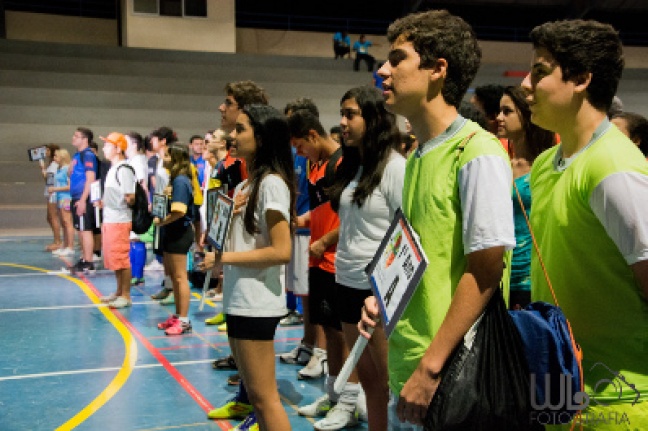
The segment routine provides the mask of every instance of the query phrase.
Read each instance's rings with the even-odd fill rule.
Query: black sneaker
[[[87,262],[82,259],[80,259],[74,266],[73,268],[73,272],[78,273],[87,273],[94,274],[96,270],[93,262]]]

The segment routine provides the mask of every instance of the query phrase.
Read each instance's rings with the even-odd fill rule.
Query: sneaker
[[[132,301],[121,296],[120,296],[108,303],[109,308],[118,309],[129,307],[132,305]]]
[[[295,364],[304,366],[308,364],[313,354],[313,350],[309,347],[302,343],[290,351],[286,353],[279,355],[280,361],[290,364]]]
[[[325,349],[315,348],[313,354],[310,359],[307,365],[302,369],[298,371],[298,379],[312,379],[321,377],[327,374],[327,353]]]
[[[173,325],[176,320],[179,320],[177,315],[171,315],[167,320],[161,323],[158,323],[157,327],[161,330],[165,330],[171,326]]]
[[[236,373],[237,374],[233,374],[228,377],[227,380],[228,385],[235,386],[240,385],[242,379],[241,378],[240,374]]]
[[[324,416],[330,411],[334,404],[330,400],[327,393],[316,400],[312,403],[298,408],[297,411],[300,415],[308,417],[319,417]]]
[[[62,245],[61,243],[54,243],[50,244],[45,247],[45,251],[54,251],[60,249]]]
[[[168,295],[160,301],[160,304],[163,305],[171,305],[175,303],[175,300],[173,291],[170,291]]]
[[[205,320],[205,324],[210,325],[219,325],[225,322],[225,314],[221,312],[214,316]]]
[[[52,255],[55,256],[63,257],[68,256],[73,256],[75,252],[74,253],[74,249],[70,248],[60,248],[53,251],[52,250]]]
[[[326,417],[313,424],[315,430],[320,431],[333,431],[357,425],[358,423],[357,415],[355,405],[350,405],[342,403],[337,403],[326,415]]]
[[[145,280],[146,279],[142,278],[133,277],[131,280],[131,286],[134,286],[141,285],[145,284]]]
[[[290,326],[303,324],[303,316],[299,313],[297,311],[293,310],[288,313],[285,317],[280,320],[279,324],[282,326]]]
[[[226,322],[217,326],[217,330],[220,332],[227,332],[227,322]]]
[[[97,254],[95,253],[97,252],[93,253],[93,262],[98,262],[102,260],[102,259],[101,255]]]
[[[213,419],[243,419],[252,412],[253,409],[251,404],[240,402],[234,397],[222,406],[212,410],[208,414],[208,418]]]
[[[109,303],[113,301],[118,298],[118,295],[114,294],[110,294],[112,295],[104,296],[100,297],[100,301],[103,303]]]
[[[251,412],[242,422],[232,429],[232,431],[259,431],[259,426],[256,418],[254,412]]]
[[[229,369],[236,370],[237,366],[234,358],[232,354],[228,355],[228,356],[216,359],[212,364],[213,369]]]
[[[96,272],[95,267],[93,262],[87,262],[82,259],[80,259],[74,266],[72,269],[74,273],[88,273],[93,274]]]
[[[173,321],[171,325],[166,328],[165,333],[167,335],[181,335],[187,332],[192,332],[192,327],[190,322],[183,322],[178,319]]]
[[[152,299],[157,300],[161,300],[166,298],[171,292],[172,294],[172,290],[169,290],[163,287],[161,290],[151,296]]]
[[[158,259],[153,259],[150,263],[144,266],[144,271],[163,271],[165,267],[161,263],[156,260]]]

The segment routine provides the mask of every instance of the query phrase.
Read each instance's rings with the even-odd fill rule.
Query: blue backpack
[[[531,376],[531,407],[539,418],[542,413],[542,424],[561,424],[570,422],[583,408],[585,400],[582,365],[582,350],[575,340],[569,322],[560,307],[545,267],[519,192],[514,182],[514,188],[528,226],[534,246],[556,305],[543,302],[533,302],[523,309],[509,312],[521,336]]]

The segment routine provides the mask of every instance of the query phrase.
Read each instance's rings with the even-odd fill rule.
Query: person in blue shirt
[[[77,150],[71,163],[70,184],[71,204],[74,228],[79,232],[82,254],[80,259],[73,269],[78,272],[94,272],[95,268],[93,262],[94,237],[93,232],[96,223],[94,206],[90,203],[90,184],[95,181],[99,167],[97,158],[89,147],[89,145],[93,138],[93,132],[89,129],[80,127],[75,130],[72,140],[72,144]]]
[[[374,67],[375,59],[373,56],[368,53],[368,48],[372,46],[372,42],[366,39],[365,35],[361,34],[358,41],[355,42],[353,46],[353,51],[357,54],[354,63],[354,70],[358,72],[360,61],[364,61],[367,65],[367,71],[372,72]]]
[[[335,55],[335,59],[340,58],[344,58],[345,54],[350,59],[350,38],[345,30],[341,32],[335,32],[333,39],[333,46]]]

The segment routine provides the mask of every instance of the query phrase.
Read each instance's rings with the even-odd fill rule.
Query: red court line
[[[111,309],[113,313],[161,364],[179,384],[197,403],[206,413],[214,409],[214,408],[190,382],[162,355],[160,351],[156,348],[117,310]],[[78,275],[79,278],[87,284],[90,289],[94,292],[98,298],[101,294],[95,286],[84,276]],[[232,429],[231,425],[226,421],[218,420],[213,422],[219,426],[222,430],[226,431]]]

